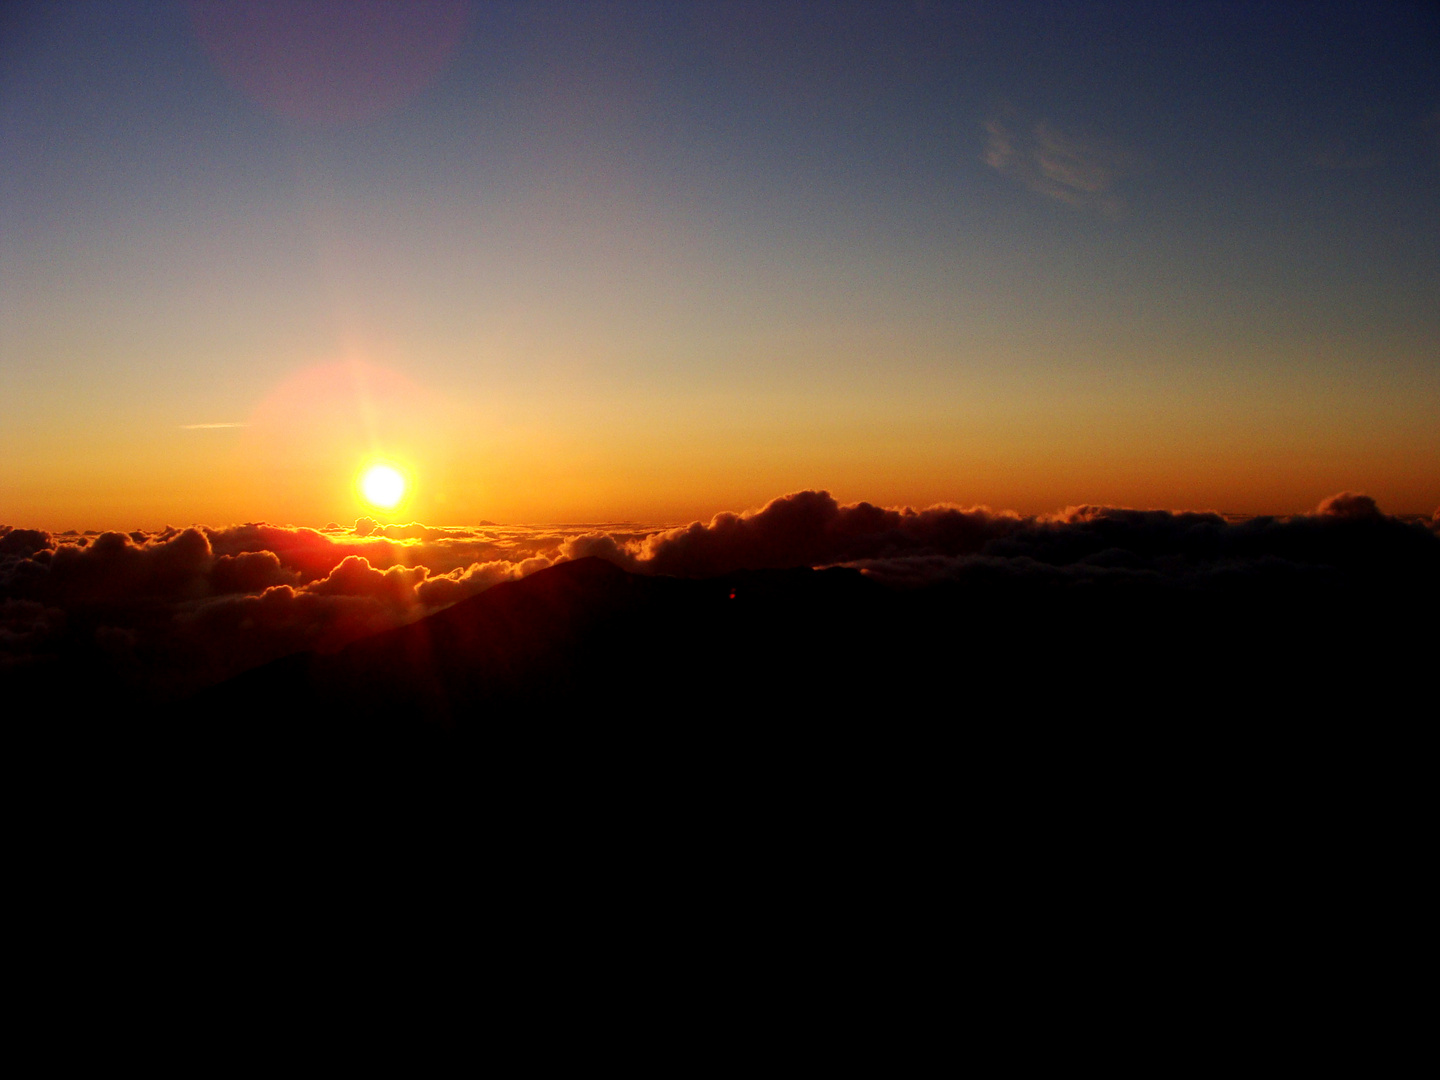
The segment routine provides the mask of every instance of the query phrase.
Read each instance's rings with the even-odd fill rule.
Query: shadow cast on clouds
[[[863,502],[841,506],[827,491],[800,491],[773,500],[757,510],[667,529],[623,528],[389,525],[363,517],[352,530],[331,524],[322,530],[253,523],[228,527],[65,535],[0,525],[0,673],[30,673],[68,665],[147,698],[174,699],[261,663],[301,650],[335,651],[351,641],[416,620],[502,583],[568,560],[596,555],[633,573],[697,579],[792,567],[851,566],[882,584],[906,588],[1055,589],[1244,590],[1262,582],[1395,590],[1440,588],[1440,510],[1428,522],[1385,515],[1369,497],[1347,491],[1324,500],[1312,514],[1231,521],[1218,514],[1081,506],[1038,517],[978,507],[883,508]]]

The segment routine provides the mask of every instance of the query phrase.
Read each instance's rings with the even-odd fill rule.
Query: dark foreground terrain
[[[1288,1013],[1354,997],[1412,945],[1430,843],[1437,584],[1422,562],[1367,575],[1223,575],[1199,588],[1131,577],[1069,586],[1010,574],[894,589],[850,569],[747,571],[702,580],[636,575],[598,559],[579,559],[491,589],[428,618],[326,654],[291,655],[167,708],[87,699],[73,687],[55,686],[65,712],[32,701],[11,722],[22,892],[41,910],[22,926],[84,969],[139,970],[165,949],[222,948],[235,970],[281,971],[323,944],[327,972],[368,971],[380,935],[408,966],[448,967],[503,993],[501,1012],[533,1026],[567,986],[592,1010],[626,977],[694,987],[793,1017],[796,1008],[857,1008],[857,1020],[945,1031],[957,1007],[1011,1044],[1040,1048],[1027,1017],[1040,1015],[1074,1047],[1170,1041],[1165,1058],[1204,1059],[1212,1027],[1230,1041],[1255,1026],[1313,1037]],[[1408,998],[1386,995],[1381,1026],[1403,1021]],[[905,1055],[886,1035],[877,1062]],[[798,1006],[784,987],[808,987]]]
[[[312,803],[329,808],[499,800],[609,804],[635,796],[667,803],[840,800],[849,803],[970,799],[1014,806],[1007,813],[1112,799],[1170,799],[1177,790],[1216,801],[1312,788],[1404,799],[1420,736],[1433,720],[1436,585],[1406,569],[1406,579],[1243,575],[1185,589],[1157,579],[1060,587],[1051,578],[983,577],[906,589],[883,585],[852,569],[745,571],[699,580],[638,575],[589,557],[497,587],[415,623],[356,642],[333,655],[299,654],[249,671],[173,707],[93,702],[62,717],[32,707],[15,728],[45,733],[43,756],[82,803],[101,793],[118,806],[152,798],[226,810],[269,793],[252,812],[282,816]]]

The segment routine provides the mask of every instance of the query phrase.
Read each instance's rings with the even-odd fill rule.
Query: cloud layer
[[[549,528],[384,526],[363,517],[352,529],[332,524],[320,530],[262,524],[125,533],[58,534],[0,525],[0,676],[24,677],[72,663],[151,699],[174,699],[259,663],[300,650],[332,651],[358,638],[423,617],[493,586],[569,559],[598,555],[634,573],[700,578],[799,566],[849,565],[891,586],[996,589],[1140,589],[1216,593],[1272,586],[1440,590],[1440,510],[1428,521],[1406,521],[1385,515],[1367,495],[1345,492],[1324,500],[1311,515],[1231,521],[1218,514],[1081,506],[1035,518],[983,507],[884,508],[863,502],[843,506],[824,491],[801,491],[776,499],[759,509],[669,529],[623,526]]]
[[[76,657],[144,693],[172,698],[256,664],[302,649],[333,650],[354,639],[418,618],[503,581],[528,574],[561,558],[560,545],[580,530],[485,527],[440,530],[416,524],[384,527],[362,518],[353,529],[332,524],[321,530],[255,523],[221,528],[169,528],[155,532],[59,534],[0,525],[0,670],[12,673]]]

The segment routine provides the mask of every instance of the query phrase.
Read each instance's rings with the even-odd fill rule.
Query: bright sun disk
[[[362,494],[369,503],[382,508],[391,509],[398,505],[405,493],[406,481],[403,475],[396,469],[388,465],[376,464],[365,471],[360,484]]]

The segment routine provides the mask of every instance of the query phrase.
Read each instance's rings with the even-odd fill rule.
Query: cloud
[[[305,587],[311,594],[369,597],[401,610],[415,607],[417,603],[415,587],[428,576],[426,567],[408,568],[396,565],[382,571],[371,566],[364,556],[348,555],[334,568],[326,578]]]
[[[986,541],[1017,527],[1021,520],[1017,514],[995,512],[986,507],[962,508],[941,505],[923,510],[882,508],[863,502],[841,507],[827,491],[801,491],[773,500],[756,512],[719,514],[707,525],[698,523],[623,542],[608,534],[588,534],[561,545],[564,554],[572,558],[597,554],[632,570],[689,577],[705,577],[735,571],[810,565],[826,565],[903,553],[955,553],[978,550]]]
[[[1023,604],[1027,595],[1239,595],[1258,589],[1398,590],[1406,595],[1440,590],[1440,510],[1429,520],[1404,521],[1387,515],[1367,495],[1347,491],[1324,499],[1312,514],[1231,521],[1220,515],[1083,505],[1036,517],[979,507],[884,508],[864,501],[842,505],[825,491],[805,490],[782,496],[756,509],[673,528],[484,526],[440,529],[415,523],[388,527],[364,518],[353,528],[310,529],[254,523],[224,527],[167,528],[151,533],[64,533],[0,526],[0,668],[10,672],[82,666],[86,677],[106,677],[149,700],[173,700],[244,669],[301,650],[333,651],[358,638],[400,625],[563,561],[597,555],[634,573],[689,578],[725,577],[798,567],[850,566],[880,583],[912,590],[936,586]]]
[[[1388,575],[1437,574],[1440,556],[1425,525],[1386,516],[1367,495],[1346,491],[1323,501],[1314,513],[1290,518],[1259,517],[1237,522],[1212,512],[1179,512],[1082,505],[1049,515],[1025,517],[984,507],[935,506],[924,510],[880,508],[865,502],[842,506],[824,491],[803,491],[784,496],[753,512],[719,514],[708,524],[697,523],[636,539],[595,531],[561,545],[565,557],[599,556],[635,572],[700,577],[799,566],[851,565],[891,584],[919,585],[943,581],[993,582],[1002,578],[1060,585],[1121,583],[1202,588],[1264,576],[1276,580],[1300,574],[1352,580]]]
[[[206,423],[188,424],[178,425],[183,430],[206,430],[239,428],[247,426],[244,422],[221,422],[219,423]]]
[[[439,529],[418,523],[387,525],[363,518],[354,531],[335,525],[324,530],[258,523],[218,527],[165,528],[157,531],[64,533],[0,526],[0,604],[6,605],[0,624],[0,660],[11,671],[86,660],[86,678],[109,678],[143,697],[171,700],[242,670],[301,649],[332,650],[360,637],[416,619],[505,581],[522,577],[561,559],[560,545],[585,529],[484,526]]]
[[[1219,514],[1082,506],[1032,520],[988,542],[974,555],[870,558],[853,563],[879,579],[913,585],[945,581],[993,581],[1000,577],[1044,579],[1055,585],[1142,585],[1148,588],[1182,588],[1212,592],[1252,587],[1261,579],[1274,583],[1321,582],[1340,590],[1388,587],[1401,582],[1440,588],[1440,547],[1424,525],[1383,514],[1369,496],[1347,491],[1323,500],[1313,513],[1286,518],[1262,517],[1231,522]]]
[[[516,562],[509,562],[502,560],[473,564],[465,570],[456,570],[447,574],[428,578],[417,585],[415,591],[417,601],[428,608],[438,609],[467,598],[503,581],[514,580],[552,565],[552,560],[541,555]]]
[[[255,551],[232,555],[219,555],[210,568],[209,582],[212,593],[225,594],[259,592],[274,586],[294,584],[297,574],[284,568],[276,554],[270,551]]]
[[[1122,211],[1124,204],[1115,189],[1122,179],[1140,166],[1140,157],[1105,140],[1071,131],[1045,120],[1024,126],[995,117],[986,122],[987,143],[982,158],[985,164],[1038,193],[1072,206],[1093,209],[1112,216]]]
[[[1317,507],[1317,515],[1324,516],[1363,519],[1377,519],[1383,516],[1373,498],[1363,494],[1347,491],[1325,498]]]
[[[199,598],[211,591],[206,579],[216,559],[206,534],[191,527],[153,544],[146,537],[138,544],[130,533],[105,532],[87,544],[62,544],[31,557],[47,569],[43,576],[32,574],[31,591],[44,599],[92,602],[142,598],[164,601]]]
[[[18,529],[8,526],[0,526],[0,558],[7,555],[16,556],[30,556],[40,551],[53,548],[56,544],[48,533],[36,530]]]

